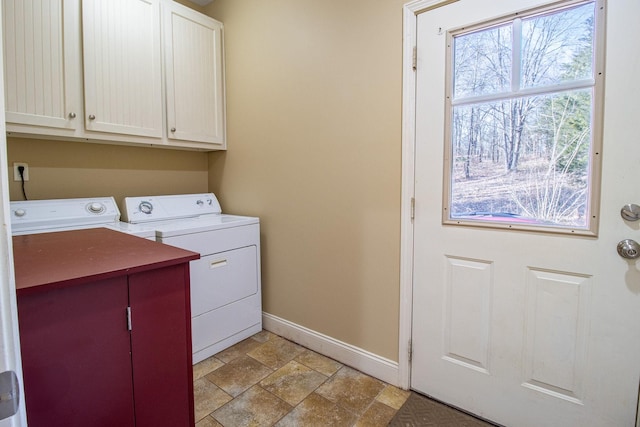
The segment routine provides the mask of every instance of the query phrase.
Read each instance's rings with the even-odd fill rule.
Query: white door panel
[[[2,227],[0,227],[0,372],[12,371],[16,373],[18,381],[17,399],[19,403],[16,414],[10,417],[0,420],[0,427],[22,427],[27,425],[24,393],[22,389],[23,381],[20,348],[13,257],[9,200],[8,178],[9,174],[7,161],[6,130],[5,121],[0,121],[0,169],[0,176],[4,177],[0,181],[0,220],[2,220]],[[3,55],[0,51],[0,118],[5,114],[4,78]],[[5,21],[0,18],[0,35]],[[3,390],[3,400],[7,397]]]
[[[635,424],[640,367],[640,272],[635,262],[622,259],[616,253],[617,242],[625,238],[640,240],[639,224],[626,222],[619,215],[620,208],[627,203],[640,203],[640,186],[635,177],[640,166],[640,150],[633,124],[639,117],[640,87],[634,83],[640,69],[640,54],[629,42],[640,39],[640,29],[631,19],[640,13],[640,3],[634,0],[610,1],[607,7],[607,48],[603,158],[599,237],[584,237],[512,230],[485,229],[442,225],[445,67],[446,31],[543,4],[538,0],[463,0],[417,15],[416,121],[414,255],[412,388],[506,426],[630,426]]]

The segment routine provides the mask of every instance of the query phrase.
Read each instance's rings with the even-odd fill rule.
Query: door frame
[[[399,342],[399,361],[398,382],[400,387],[408,390],[411,386],[410,378],[411,372],[412,305],[413,301],[413,268],[414,226],[413,222],[415,185],[415,136],[416,114],[416,75],[413,64],[420,65],[420,58],[415,57],[417,22],[417,16],[421,13],[453,3],[460,0],[417,0],[403,5],[403,14],[402,105],[402,149],[401,214],[400,278]]]

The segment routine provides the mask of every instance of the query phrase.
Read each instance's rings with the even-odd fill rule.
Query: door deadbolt
[[[640,219],[640,206],[633,204],[628,204],[623,206],[620,212],[622,218],[628,221],[636,221]]]
[[[617,246],[617,251],[620,256],[626,259],[636,259],[640,257],[640,245],[635,241],[631,239],[626,239],[619,242]]]

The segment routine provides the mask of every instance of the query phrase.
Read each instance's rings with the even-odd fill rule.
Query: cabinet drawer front
[[[199,315],[257,293],[258,289],[258,280],[257,249],[255,245],[241,248],[206,256],[191,263],[191,295],[192,317]]]

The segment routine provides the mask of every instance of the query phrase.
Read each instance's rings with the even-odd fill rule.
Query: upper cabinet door
[[[83,26],[84,78],[85,100],[85,130],[162,138],[162,108],[160,18],[159,0],[82,0]]]
[[[6,120],[10,123],[74,130],[79,127],[81,113],[80,71],[80,59],[78,38],[79,32],[79,0],[2,0],[3,18]]]
[[[164,27],[166,72],[167,122],[169,139],[219,144],[223,148],[225,144],[225,105],[223,53],[223,28],[222,23],[175,3],[166,2],[162,5],[166,7],[164,15]]]

